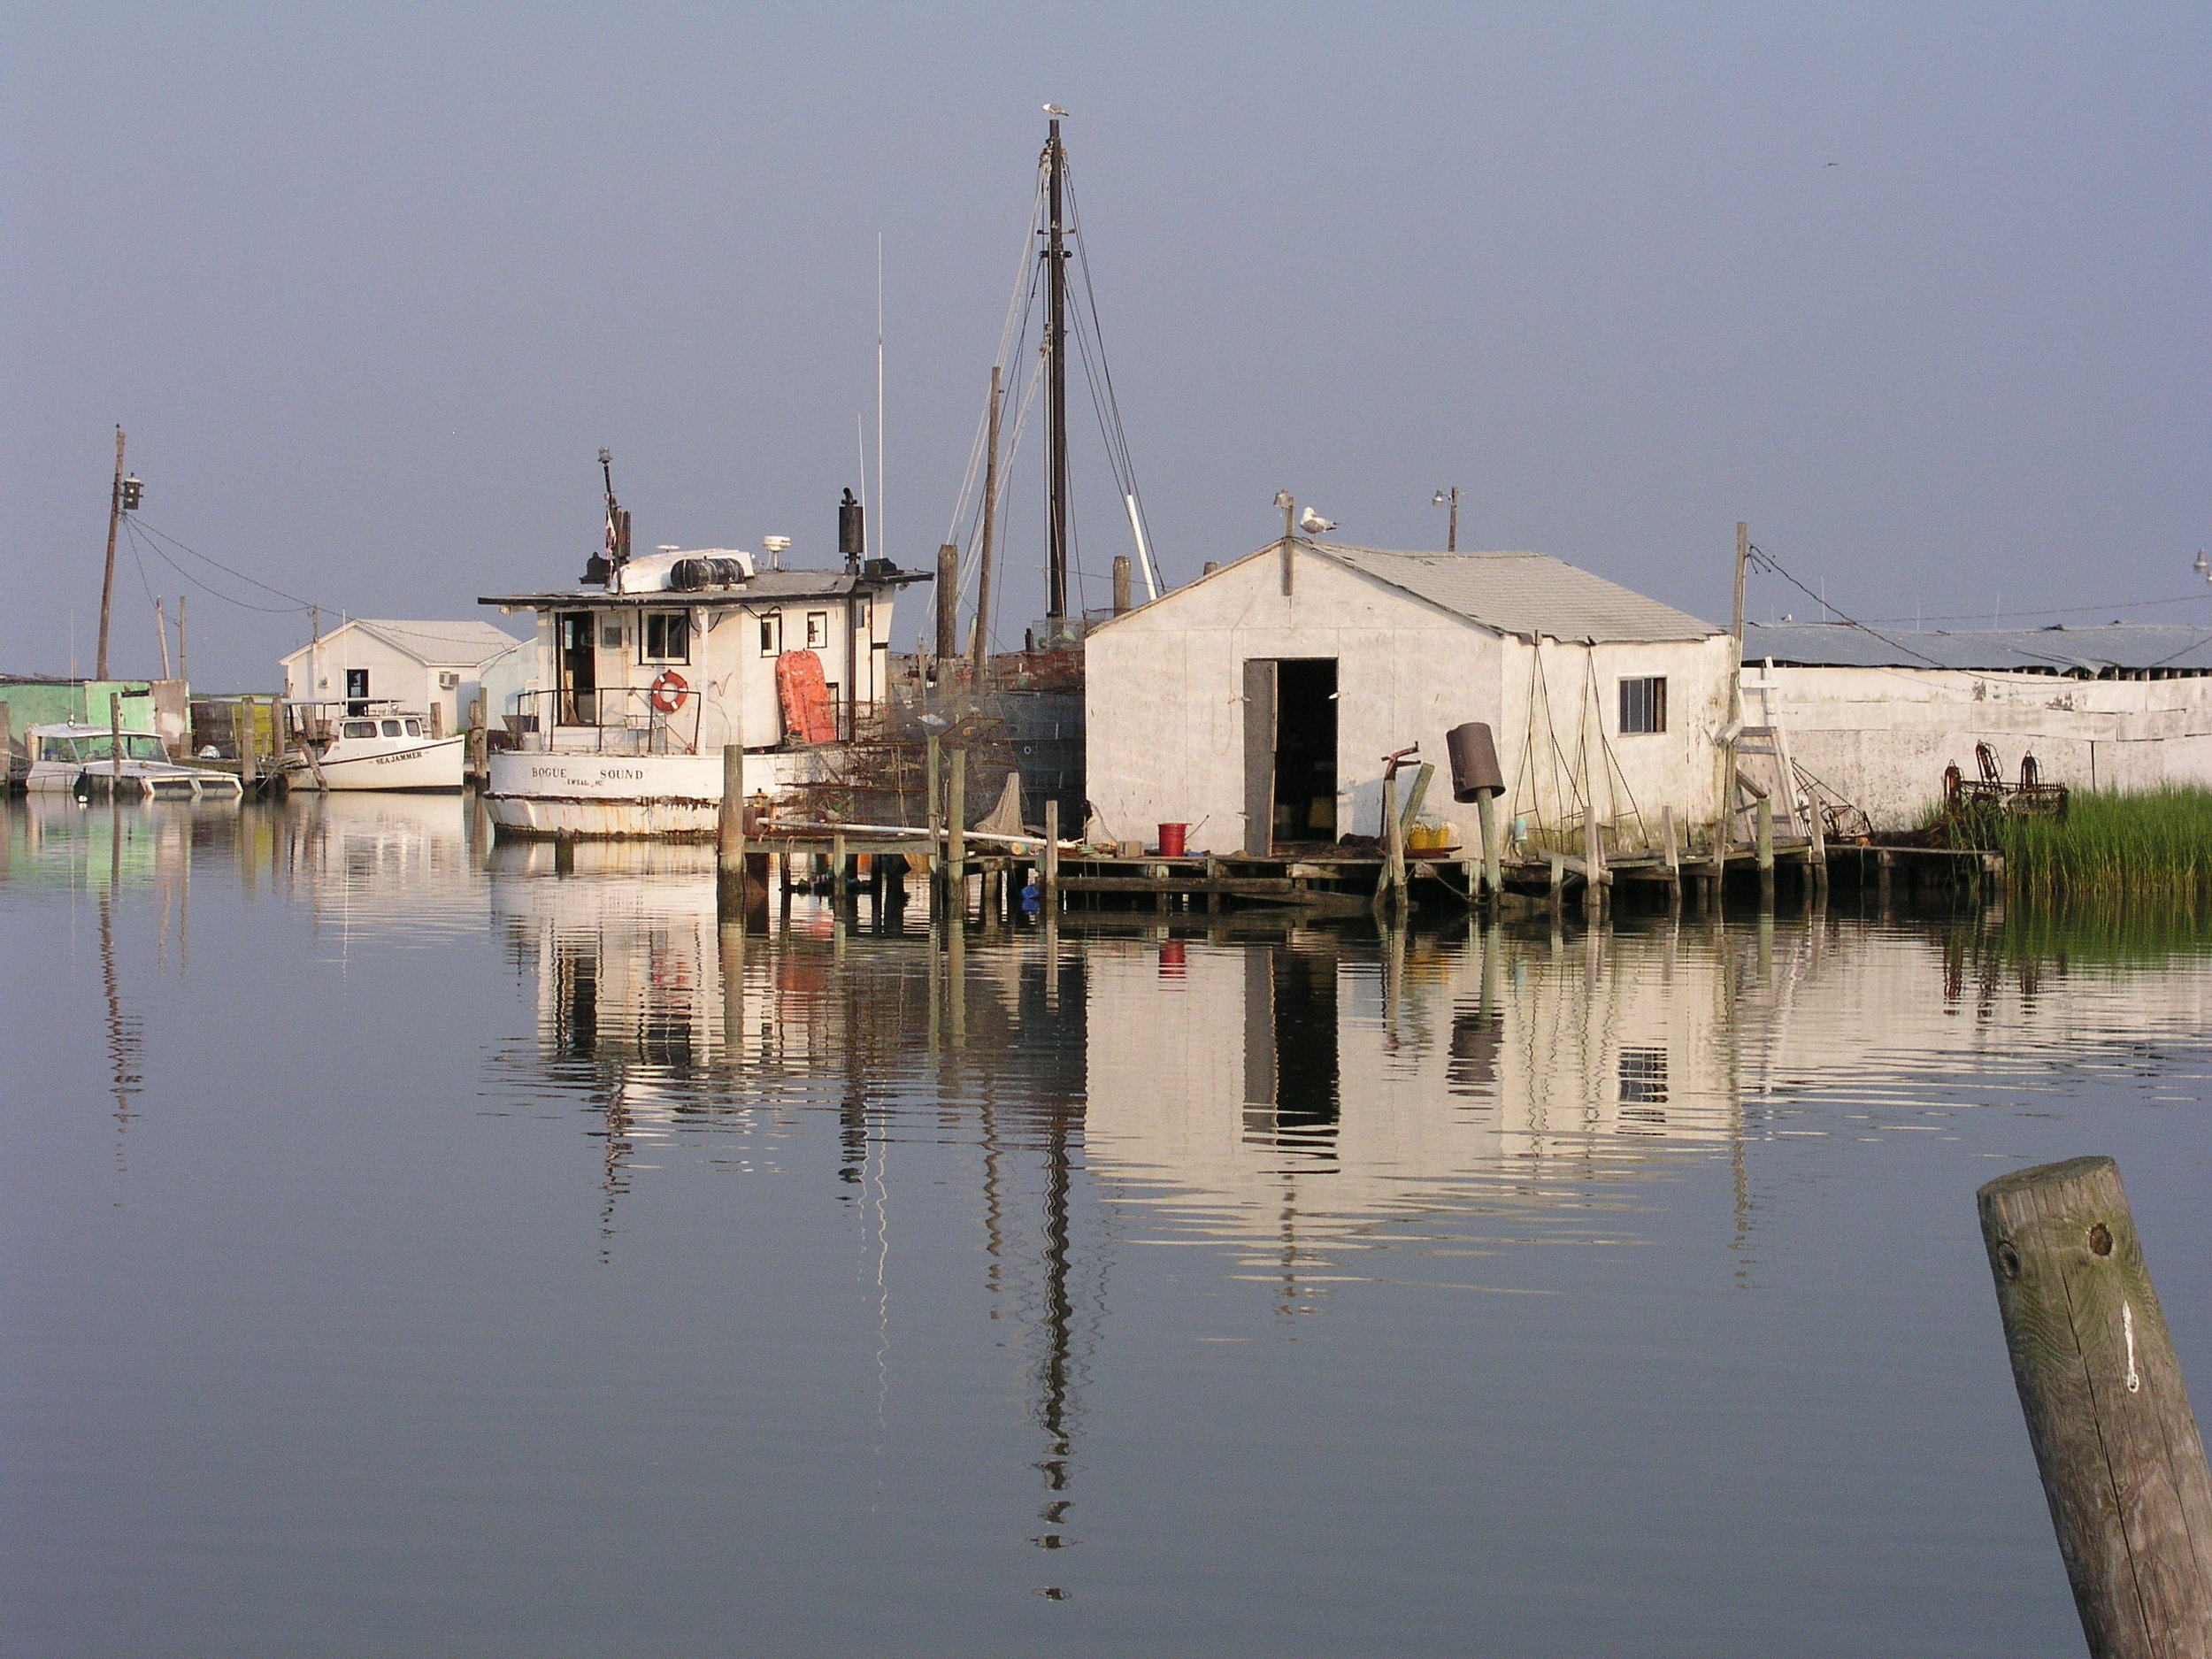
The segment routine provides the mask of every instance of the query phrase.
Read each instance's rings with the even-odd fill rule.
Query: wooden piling
[[[2014,1171],[1981,1187],[1977,1201],[2016,1385],[2092,1659],[2200,1659],[2212,1653],[2212,1476],[2115,1163],[2099,1156]]]
[[[1775,855],[1773,825],[1773,807],[1770,796],[1760,795],[1755,802],[1756,863],[1761,889],[1761,905],[1771,907],[1775,895]]]
[[[964,826],[966,766],[966,749],[956,745],[951,750],[946,778],[946,791],[944,879],[946,895],[956,918],[964,917],[966,850]]]
[[[1407,906],[1404,821],[1399,808],[1394,779],[1386,777],[1384,783],[1384,803],[1383,818],[1386,857],[1386,866],[1375,898],[1375,907],[1379,912],[1386,903],[1397,906],[1402,911]]]
[[[109,710],[111,718],[111,802],[119,801],[123,745],[120,721],[120,695],[111,691],[108,695]],[[104,655],[104,616],[103,649]]]
[[[1495,902],[1502,892],[1502,855],[1494,796],[1489,790],[1478,792],[1476,804],[1481,847],[1481,860],[1487,898]]]
[[[744,818],[744,750],[741,744],[725,744],[723,750],[723,794],[718,811],[717,830],[718,894],[724,909],[742,914],[746,900],[746,841]]]
[[[1585,876],[1584,907],[1586,915],[1594,918],[1602,915],[1605,906],[1606,875],[1601,827],[1592,807],[1586,807],[1584,817],[1585,833]]]
[[[1060,803],[1056,796],[1045,802],[1044,840],[1041,877],[1043,903],[1048,915],[1056,915],[1059,904],[1060,826]]]
[[[253,789],[257,777],[254,751],[254,733],[250,700],[242,696],[234,703],[232,718],[234,742],[237,751],[242,785],[248,793]]]

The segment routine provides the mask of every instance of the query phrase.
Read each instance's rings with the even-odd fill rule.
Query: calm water
[[[2212,956],[1979,921],[1655,920],[1383,941],[1370,929],[1098,921],[949,940],[845,929],[809,900],[765,936],[717,929],[710,865],[690,849],[492,849],[459,801],[353,798],[271,810],[8,808],[0,853],[6,1170],[0,1642],[9,1655],[2077,1655],[2082,1648],[2007,1371],[1972,1210],[1976,1185],[2019,1164],[2101,1150],[2120,1157],[2186,1368],[2212,1398],[2212,1229],[2205,1102]]]

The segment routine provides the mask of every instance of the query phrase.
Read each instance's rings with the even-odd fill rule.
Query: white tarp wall
[[[1978,776],[1975,744],[1989,743],[2008,781],[2017,781],[2023,754],[2033,753],[2043,780],[2080,788],[2154,790],[2167,783],[2212,784],[2212,677],[2115,681],[1935,669],[1763,666],[1754,664],[1742,670],[1747,717],[1755,719],[1763,700],[1785,729],[1794,762],[1867,812],[1878,830],[1913,827],[1940,803],[1945,767],[1955,763],[1970,780]]]

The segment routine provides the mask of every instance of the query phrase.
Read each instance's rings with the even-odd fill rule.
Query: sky
[[[272,688],[308,616],[480,617],[479,595],[571,586],[601,537],[600,447],[610,448],[637,549],[795,543],[790,564],[834,564],[836,499],[865,476],[881,552],[926,567],[952,526],[1027,227],[1047,101],[1062,104],[1100,317],[1156,554],[1171,585],[1270,541],[1282,488],[1367,546],[1442,548],[1441,488],[1463,491],[1460,547],[1540,549],[1726,625],[1735,522],[1805,586],[1754,576],[1751,616],[1875,619],[2212,621],[2212,588],[2188,568],[2212,534],[2212,8],[2180,5],[1388,5],[115,4],[17,4],[0,52],[0,273],[10,599],[0,606],[0,672],[91,672],[116,426],[148,491],[117,573],[115,672],[158,668],[150,598],[189,595],[191,678],[208,690]],[[1001,643],[1043,612],[1041,480],[1033,428],[1011,477]],[[1094,429],[1077,424],[1074,494],[1087,599],[1129,541]],[[877,239],[883,243],[885,454],[875,457]],[[925,602],[901,610],[902,644],[927,626]]]

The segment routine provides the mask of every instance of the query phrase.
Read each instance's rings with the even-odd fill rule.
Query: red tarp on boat
[[[819,657],[810,649],[785,652],[777,659],[776,674],[786,734],[808,743],[828,743],[837,740],[835,714]]]

